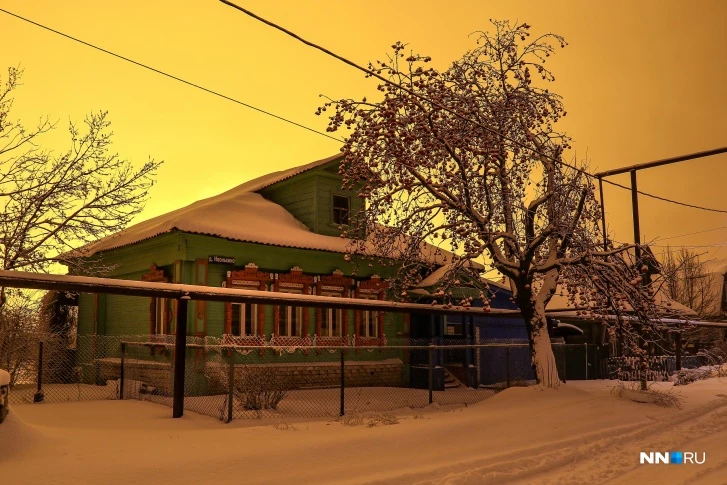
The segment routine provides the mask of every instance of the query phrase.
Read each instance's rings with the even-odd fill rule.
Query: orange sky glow
[[[444,3],[427,0],[391,2],[382,0],[352,1],[239,0],[243,6],[361,64],[384,57],[398,39],[420,54],[432,56],[435,67],[444,68],[474,44],[470,32],[489,28],[488,18],[520,20],[532,25],[534,34],[551,31],[565,36],[570,45],[549,62],[557,79],[551,89],[563,96],[568,115],[559,125],[573,137],[578,158],[588,157],[593,172],[727,145],[727,3],[719,0],[679,1],[508,1],[470,0]],[[260,175],[337,154],[340,143],[148,71],[0,12],[0,69],[18,65],[25,70],[22,87],[17,91],[12,114],[30,125],[44,114],[59,122],[56,131],[45,138],[49,148],[61,151],[66,147],[68,120],[80,122],[90,110],[108,110],[115,137],[114,149],[138,165],[151,157],[163,161],[149,203],[137,222],[221,192]],[[376,99],[376,81],[216,1],[55,1],[0,0],[0,7],[109,50],[324,132],[327,119],[313,114],[322,101],[319,95]],[[642,234],[660,253],[665,245],[716,246],[695,248],[709,257],[726,257],[727,214],[700,211],[640,197]],[[727,210],[725,183],[727,154],[640,172],[639,189],[689,203]],[[617,241],[632,242],[630,193],[607,185],[605,192],[608,224]],[[715,228],[721,229],[679,238],[670,237]],[[628,186],[628,174],[612,178]]]

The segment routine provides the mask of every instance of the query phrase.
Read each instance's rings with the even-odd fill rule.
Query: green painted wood
[[[300,175],[278,183],[271,186],[260,191],[260,194],[267,199],[279,204],[310,229],[314,230],[315,224],[314,203],[316,189],[315,184],[315,177],[309,173],[305,173]]]
[[[363,200],[357,196],[355,191],[342,190],[342,178],[338,175],[325,172],[316,173],[316,225],[313,231],[320,234],[335,236],[339,236],[341,232],[338,224],[333,223],[333,210],[332,199],[334,194],[337,195],[348,196],[350,200],[351,217],[358,211],[362,210],[363,206]]]
[[[102,252],[98,255],[101,259],[98,265],[104,265],[113,268],[103,276],[121,278],[126,274],[134,272],[147,272],[153,262],[159,267],[172,265],[175,260],[186,260],[186,249],[183,244],[182,232],[174,231],[130,245]]]
[[[344,260],[344,254],[325,251],[291,248],[252,243],[233,241],[210,236],[185,233],[183,237],[186,241],[188,257],[190,261],[200,258],[206,258],[211,255],[222,255],[236,258],[236,266],[243,267],[250,262],[257,264],[261,269],[276,272],[286,272],[292,267],[297,265],[309,274],[331,274],[335,269],[339,269],[347,275],[351,275],[355,268],[353,264]],[[375,263],[370,267],[366,266],[358,269],[357,277],[367,278],[374,274],[378,274],[383,278],[392,273],[392,269]],[[218,286],[210,280],[210,286]],[[229,270],[231,266],[221,265]]]
[[[94,295],[84,293],[79,295],[78,326],[78,335],[88,335],[93,333],[93,319],[94,299]]]

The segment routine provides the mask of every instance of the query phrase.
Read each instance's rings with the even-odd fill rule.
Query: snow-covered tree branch
[[[111,152],[112,134],[106,111],[88,114],[80,127],[72,123],[69,128],[71,146],[64,152],[56,153],[39,145],[42,135],[55,127],[46,119],[42,119],[36,127],[28,129],[19,121],[13,121],[10,117],[14,91],[20,86],[22,71],[11,67],[4,82],[0,87],[0,203],[2,210],[0,217],[0,262],[3,269],[23,269],[29,271],[46,271],[53,262],[63,262],[81,270],[81,253],[72,253],[74,249],[122,229],[142,210],[155,172],[161,163],[150,160],[137,169],[129,162]]]
[[[401,296],[432,267],[428,253],[433,245],[442,251],[440,263],[452,265],[451,278],[465,270],[477,280],[483,264],[488,264],[510,280],[515,299],[526,321],[537,380],[548,386],[557,387],[559,382],[546,324],[545,307],[558,288],[564,289],[595,317],[609,313],[619,315],[627,306],[645,326],[657,312],[649,288],[639,284],[641,263],[623,258],[626,247],[604,250],[599,225],[600,209],[585,162],[563,160],[564,154],[570,147],[570,138],[554,126],[566,114],[561,97],[545,87],[556,78],[545,66],[547,59],[567,43],[561,36],[547,33],[530,42],[530,25],[492,20],[493,32],[478,32],[476,46],[442,72],[430,66],[430,57],[404,53],[406,46],[397,41],[388,60],[370,64],[368,69],[406,88],[383,82],[377,88],[384,94],[379,101],[346,99],[328,101],[317,112],[332,110],[328,131],[350,130],[342,150],[345,156],[341,169],[345,185],[367,200],[366,209],[344,233],[356,241],[350,251],[360,256],[368,243],[377,247],[377,254],[387,254],[401,267],[395,286]]]

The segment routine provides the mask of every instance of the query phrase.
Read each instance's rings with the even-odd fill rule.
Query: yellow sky
[[[568,115],[561,125],[574,139],[579,158],[588,154],[593,172],[727,145],[727,3],[719,0],[675,1],[492,1],[378,0],[358,1],[240,0],[240,4],[359,63],[384,57],[395,40],[406,42],[419,53],[432,56],[437,67],[444,68],[473,44],[467,34],[488,27],[488,18],[518,19],[533,25],[534,33],[551,31],[564,35],[570,44],[551,61],[556,78],[553,90],[564,96]],[[260,175],[338,153],[336,142],[155,74],[0,13],[0,69],[19,65],[25,69],[24,85],[17,93],[13,114],[30,124],[44,113],[59,121],[59,130],[46,140],[57,149],[63,149],[68,119],[79,121],[91,110],[108,109],[115,134],[115,150],[138,165],[150,156],[165,161],[141,221],[219,192]],[[314,115],[322,93],[334,98],[376,96],[376,81],[216,1],[66,0],[0,0],[0,7],[89,42],[324,132],[325,120]],[[724,185],[726,155],[641,172],[639,189],[686,202],[727,209]],[[641,197],[642,235],[651,240],[727,225],[727,215],[682,208]],[[606,203],[609,225],[620,241],[632,241],[630,195],[624,190],[606,187]],[[673,244],[707,245],[727,242],[727,229],[667,241]],[[613,178],[628,185],[628,175]],[[723,248],[710,255],[727,257]]]

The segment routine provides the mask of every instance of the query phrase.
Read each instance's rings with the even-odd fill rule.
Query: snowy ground
[[[727,484],[727,378],[715,378],[674,388],[684,396],[683,409],[672,409],[620,399],[611,393],[612,381],[569,382],[558,391],[545,391],[538,388],[512,388],[479,403],[465,407],[434,407],[398,413],[399,424],[366,427],[367,420],[352,420],[359,425],[346,425],[337,421],[263,421],[252,427],[249,419],[227,424],[189,412],[180,420],[171,420],[169,407],[141,401],[103,401],[14,405],[6,422],[0,425],[0,484],[75,484],[82,483],[125,484],[142,482],[186,484],[213,483],[277,484],[282,483],[457,484],[504,483]],[[638,465],[640,451],[691,451],[708,454],[705,465]],[[672,386],[668,383],[659,383],[661,389]]]

